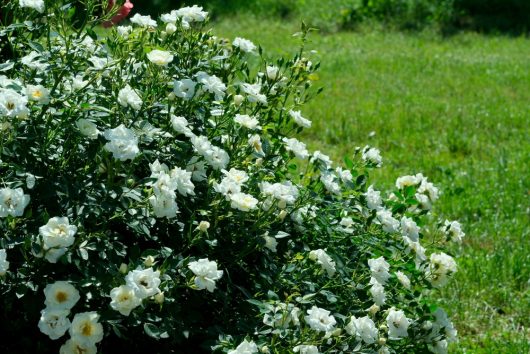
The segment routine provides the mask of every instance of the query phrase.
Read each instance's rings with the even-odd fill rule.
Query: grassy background
[[[369,144],[380,148],[384,158],[384,167],[375,178],[377,188],[390,187],[399,175],[422,172],[442,188],[443,194],[434,211],[452,219],[458,219],[463,223],[467,236],[461,248],[455,250],[460,268],[456,278],[442,294],[443,304],[452,316],[459,330],[460,342],[452,351],[466,353],[530,353],[530,179],[530,40],[522,38],[490,37],[466,33],[446,39],[427,33],[408,34],[373,31],[341,32],[331,35],[313,34],[308,49],[318,50],[314,58],[322,61],[319,85],[325,86],[325,92],[303,110],[304,115],[313,120],[313,127],[302,136],[312,149],[319,149],[339,160],[353,151],[354,147]],[[298,41],[290,35],[298,30],[297,22],[234,17],[215,24],[216,34],[230,38],[242,36],[262,45],[270,54],[284,54],[296,50]]]
[[[446,34],[459,30],[470,29],[493,33],[529,33],[530,25],[530,2],[526,0],[324,0],[178,0],[134,0],[134,11],[156,15],[187,4],[194,3],[202,6],[215,16],[223,16],[236,13],[257,14],[263,17],[290,19],[302,17],[310,24],[331,32],[338,30],[355,28],[360,24],[376,21],[388,27],[409,30],[416,30],[433,26]]]

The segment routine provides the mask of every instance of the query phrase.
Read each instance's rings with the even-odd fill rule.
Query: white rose
[[[79,130],[81,134],[89,138],[90,139],[96,139],[100,132],[99,131],[96,124],[87,119],[79,119],[76,123],[76,125]]]
[[[308,315],[304,318],[307,324],[314,330],[320,332],[332,332],[335,328],[336,321],[334,316],[330,315],[330,311],[314,306],[310,310],[306,310]]]
[[[370,163],[376,166],[377,167],[381,167],[382,163],[382,158],[378,149],[367,146],[363,149],[362,154],[362,158],[366,163]]]
[[[61,247],[69,247],[74,243],[75,239],[74,237],[77,231],[77,227],[74,225],[70,225],[67,217],[54,217],[49,220],[47,224],[39,228],[39,233],[42,237],[43,241],[43,244],[46,249],[50,248]]]
[[[374,277],[380,284],[384,285],[390,277],[389,269],[390,265],[383,257],[380,257],[376,259],[369,259],[368,264],[370,268],[372,277]]]
[[[333,276],[336,271],[336,265],[334,261],[332,259],[325,251],[321,249],[316,249],[318,250],[314,250],[309,253],[309,259],[316,261],[316,262],[322,266],[322,269],[326,270],[326,271],[329,277]]]
[[[196,229],[200,231],[201,232],[207,232],[210,226],[210,223],[207,221],[201,221]]]
[[[389,330],[388,335],[389,333],[389,339],[398,339],[403,338],[408,336],[407,332],[408,328],[411,323],[411,320],[407,318],[402,310],[397,311],[393,308],[391,308],[386,318],[387,325]]]
[[[295,111],[291,110],[290,109],[289,114],[296,124],[302,127],[307,128],[311,127],[312,122],[301,115],[301,111]]]
[[[138,25],[142,27],[149,27],[153,28],[157,26],[157,25],[156,21],[152,20],[152,19],[149,15],[145,16],[139,15],[141,14],[136,13],[133,17],[130,18],[130,22]]]
[[[248,53],[254,52],[255,51],[257,47],[249,40],[242,38],[238,37],[234,39],[233,43],[232,43],[234,47],[238,47],[241,51]]]
[[[80,297],[79,293],[75,287],[69,283],[65,281],[56,281],[55,283],[47,285],[44,290],[45,298],[45,305],[50,309],[65,310],[69,310],[79,301]]]
[[[295,156],[301,159],[305,159],[309,157],[309,153],[307,149],[306,150],[306,145],[295,138],[288,138],[284,137],[282,140],[285,144],[287,150],[293,152]]]
[[[192,178],[192,173],[184,169],[178,167],[174,167],[170,172],[171,179],[176,183],[177,190],[182,196],[195,195],[194,189],[195,187],[191,180]]]
[[[245,212],[256,209],[258,201],[257,199],[252,196],[248,194],[242,193],[236,193],[230,195],[231,205],[231,207]]]
[[[376,222],[380,224],[385,232],[393,233],[398,231],[400,224],[400,222],[393,217],[391,211],[386,209],[382,209],[376,212]]]
[[[314,345],[298,345],[293,348],[293,352],[303,354],[320,354],[319,350],[317,349],[319,348]]]
[[[367,344],[372,344],[377,340],[378,336],[378,331],[374,322],[370,318],[366,316],[361,318],[357,318],[354,316],[352,316],[349,323],[345,329],[347,333],[351,335],[361,339]]]
[[[401,220],[401,225],[402,235],[405,236],[409,237],[410,239],[414,241],[418,241],[419,237],[419,228],[415,222],[415,221],[410,218],[404,216]]]
[[[109,141],[104,147],[105,149],[113,154],[113,157],[121,161],[124,161],[129,159],[132,160],[136,157],[139,152],[138,143],[138,139],[132,130],[127,128],[121,123],[119,126],[113,129],[109,129],[105,130],[103,134],[105,138]]]
[[[434,287],[441,287],[447,284],[451,275],[452,275],[457,271],[457,267],[456,263],[452,257],[442,252],[440,253],[435,253],[431,254],[430,258],[430,262],[428,267],[426,271],[426,276]]]
[[[2,188],[0,191],[0,217],[5,217],[9,215],[16,217],[23,216],[25,207],[29,204],[30,196],[23,192],[22,188],[11,189],[9,188]]]
[[[161,292],[157,294],[153,297],[156,303],[161,304],[164,302],[165,298],[165,296],[163,292]]]
[[[194,96],[195,92],[196,82],[190,79],[182,79],[184,80],[176,81],[174,83],[174,94],[178,97],[184,98],[184,99],[188,100],[192,98]]]
[[[130,33],[131,33],[133,29],[132,26],[117,26],[116,29],[119,35],[125,38],[127,38]]]
[[[67,249],[68,248],[63,247],[57,248],[52,248],[48,249],[44,246],[45,255],[45,259],[51,263],[56,263],[59,258],[66,253]],[[42,257],[42,254],[38,255],[37,256],[38,258]]]
[[[410,280],[403,272],[399,271],[395,273],[397,278],[400,282],[406,289],[410,289],[411,284]]]
[[[53,340],[57,339],[63,336],[70,327],[71,324],[70,321],[67,317],[69,313],[69,310],[59,309],[51,309],[47,308],[41,311],[41,316],[39,321],[38,326],[41,332],[49,336]]]
[[[129,316],[130,312],[141,304],[141,300],[137,297],[133,288],[127,285],[121,285],[120,287],[114,288],[110,291],[111,302],[110,304],[113,309],[117,311],[121,314],[125,316]]]
[[[29,189],[33,189],[35,185],[36,181],[36,177],[32,174],[28,173],[26,175],[26,187]]]
[[[224,150],[216,146],[212,146],[211,150],[208,151],[204,156],[204,157],[208,164],[214,168],[214,169],[219,170],[226,168],[230,160],[228,153]]]
[[[127,285],[131,287],[136,295],[140,299],[144,299],[148,297],[159,293],[161,291],[158,287],[160,284],[160,271],[153,271],[153,268],[148,268],[146,269],[137,269],[129,272],[125,278]]]
[[[160,284],[160,271],[155,271],[151,268],[142,270],[138,269],[129,272],[125,279],[128,286],[132,288],[139,299],[143,299],[156,294],[160,292],[158,287]]]
[[[385,294],[383,285],[380,284],[375,278],[371,278],[370,283],[371,286],[370,291],[372,298],[376,305],[381,306],[385,304],[386,300],[386,294]]]
[[[44,0],[19,0],[19,6],[23,8],[30,8],[35,10],[40,13],[43,13],[45,9],[45,5]]]
[[[59,354],[96,354],[97,352],[97,347],[93,344],[86,345],[82,343],[81,343],[76,339],[72,338],[68,340],[67,340],[64,345],[62,345],[60,349]]]
[[[244,97],[243,96],[238,94],[239,95],[234,95],[233,99],[236,106],[240,106],[243,102],[244,101]]]
[[[253,130],[257,129],[261,129],[261,126],[259,125],[259,121],[254,117],[247,115],[236,114],[234,121],[240,125],[246,128]]]
[[[127,84],[124,88],[119,91],[118,96],[118,102],[121,106],[125,107],[129,106],[133,108],[135,110],[139,110],[141,107],[143,102],[142,101],[139,95],[128,85]]]
[[[169,23],[166,25],[165,32],[170,35],[171,34],[175,33],[177,29],[177,28],[174,23]]]
[[[279,72],[279,68],[275,66],[267,66],[266,69],[266,73],[267,77],[271,80],[276,80],[278,77]]]
[[[166,66],[171,62],[172,62],[174,58],[172,54],[169,52],[155,49],[155,50],[150,51],[147,55],[148,60],[157,65],[162,66]]]
[[[267,104],[267,99],[265,95],[261,93],[261,84],[259,83],[252,84],[246,83],[242,83],[241,87],[244,93],[246,93],[248,97],[248,101],[251,103],[258,102],[263,104]]]
[[[35,85],[28,85],[26,88],[26,93],[28,97],[30,100],[38,102],[40,104],[48,104],[50,101],[50,94],[48,90],[49,89],[47,89],[41,85],[33,86]]]
[[[248,140],[248,144],[253,148],[255,152],[261,155],[264,155],[264,153],[260,136],[256,134],[251,136],[250,136]]]
[[[163,217],[172,218],[176,217],[179,210],[177,203],[176,203],[174,195],[164,194],[159,195],[152,195],[149,199],[150,204],[153,208],[153,211],[156,217],[162,218]]]
[[[0,89],[0,116],[4,115],[10,118],[17,118],[22,119],[26,118],[29,114],[29,110],[26,105],[27,105],[27,98],[10,89]]]
[[[217,263],[214,261],[210,261],[206,258],[207,259],[199,259],[198,261],[190,262],[187,267],[195,274],[195,279],[194,281],[199,290],[207,289],[209,292],[213,292],[216,286],[215,282],[221,278],[223,274],[223,271],[217,269]]]
[[[72,338],[78,343],[84,346],[90,346],[94,345],[102,340],[104,334],[103,330],[103,326],[98,322],[100,316],[95,312],[85,312],[76,314],[73,319],[71,325],[69,332]]]
[[[183,22],[187,24],[191,22],[204,22],[208,16],[207,12],[203,11],[203,7],[198,6],[195,5],[191,6],[185,7],[175,10],[176,17],[181,18]]]
[[[227,353],[229,354],[254,354],[258,352],[258,348],[256,344],[252,341],[247,341],[245,338],[242,343],[239,344],[236,348],[237,349],[231,350]]]
[[[197,75],[198,82],[202,84],[203,89],[206,91],[214,94],[217,101],[224,99],[226,89],[227,89],[226,85],[223,83],[221,79],[214,75],[209,75],[204,72],[198,72]]]

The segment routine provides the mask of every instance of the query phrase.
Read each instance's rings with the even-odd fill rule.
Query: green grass
[[[328,35],[312,34],[308,49],[318,50],[314,58],[322,62],[319,84],[326,90],[302,111],[313,120],[313,126],[303,137],[313,149],[320,149],[338,160],[351,153],[356,146],[372,145],[381,149],[384,159],[384,167],[375,177],[377,188],[390,187],[399,175],[423,172],[444,191],[434,211],[446,217],[463,221],[467,235],[461,248],[456,250],[460,269],[451,285],[442,292],[443,305],[453,317],[459,331],[460,341],[452,351],[466,353],[530,353],[530,59],[530,40],[522,38],[490,37],[469,33],[446,39],[430,34],[408,34],[365,31]],[[298,41],[290,35],[298,30],[298,24],[237,17],[216,23],[216,34],[231,38],[242,36],[261,44],[270,54],[291,53],[296,50]]]

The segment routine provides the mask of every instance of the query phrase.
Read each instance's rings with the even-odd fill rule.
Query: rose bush
[[[460,241],[464,235],[458,223],[439,220],[430,211],[440,192],[423,174],[399,177],[393,190],[383,194],[369,183],[369,171],[384,164],[379,150],[371,146],[354,148],[340,165],[319,151],[311,152],[295,135],[312,124],[302,111],[304,104],[320,91],[312,86],[318,66],[305,50],[308,28],[302,26],[300,50],[291,58],[269,59],[260,47],[241,37],[231,41],[213,36],[207,28],[208,14],[199,7],[186,7],[161,16],[158,21],[136,13],[130,25],[95,31],[114,16],[122,3],[107,13],[107,1],[85,1],[87,16],[81,27],[70,26],[74,7],[59,1],[22,0],[10,2],[4,9],[15,21],[1,29],[1,38],[10,46],[15,57],[0,64],[0,149],[2,185],[0,191],[0,287],[2,294],[2,333],[10,339],[0,344],[4,352],[96,353],[120,350],[186,353],[198,352],[249,353],[444,352],[457,333],[444,311],[433,303],[431,293],[447,283],[457,269],[454,259],[443,251],[448,241]]]

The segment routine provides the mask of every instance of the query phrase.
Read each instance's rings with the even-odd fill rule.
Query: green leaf
[[[158,339],[161,337],[160,329],[155,325],[151,323],[145,323],[144,326],[144,330],[146,334],[153,338]]]
[[[365,185],[367,180],[367,177],[365,175],[361,175],[357,177],[356,181],[356,185],[359,187],[361,187]]]
[[[160,254],[161,256],[166,258],[172,255],[173,251],[171,248],[167,247],[162,247],[160,251]]]
[[[246,301],[260,308],[262,308],[264,306],[263,302],[253,299],[250,299],[246,300]]]
[[[267,292],[267,296],[269,299],[273,299],[278,300],[279,298],[279,297],[274,291],[270,290]]]
[[[414,196],[416,192],[416,190],[415,186],[407,186],[404,191],[404,194],[406,198],[409,198]]]
[[[14,66],[14,62],[8,62],[10,61],[3,63],[0,64],[0,71],[7,71],[13,68]]]
[[[344,162],[347,168],[349,169],[353,169],[354,165],[352,160],[349,157],[345,156],[344,158]]]
[[[40,53],[44,52],[44,48],[40,43],[33,41],[29,41],[28,44],[30,47]]]
[[[88,254],[87,250],[84,248],[79,248],[79,253],[82,259],[84,260],[88,260],[89,257]]]

